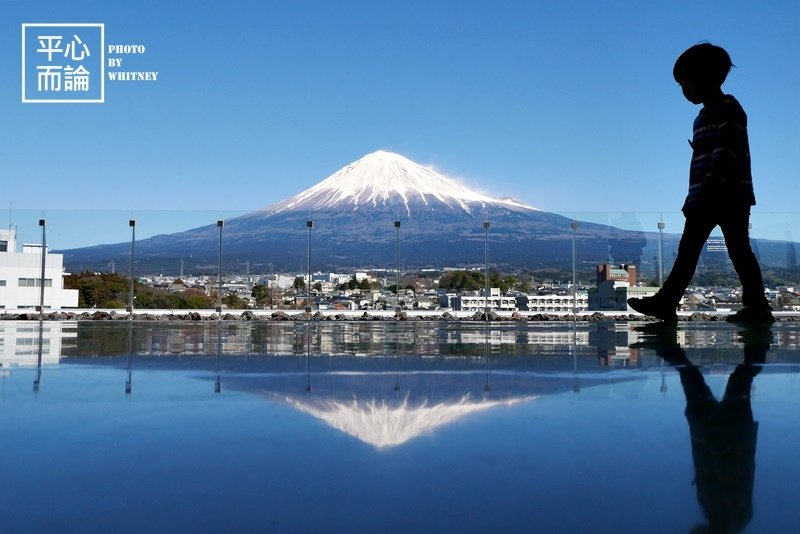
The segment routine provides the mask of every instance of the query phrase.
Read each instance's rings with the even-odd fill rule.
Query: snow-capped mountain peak
[[[276,204],[268,211],[275,213],[290,210],[314,211],[328,209],[349,209],[354,211],[358,209],[387,206],[403,210],[410,216],[414,207],[430,208],[435,204],[443,204],[452,209],[459,209],[472,213],[492,205],[513,209],[532,210],[535,209],[513,199],[498,199],[473,191],[451,178],[445,176],[428,167],[422,166],[396,153],[379,150],[369,154],[346,166],[312,187],[289,199]]]

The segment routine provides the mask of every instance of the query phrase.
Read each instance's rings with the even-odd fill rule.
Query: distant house
[[[442,288],[437,289],[437,296],[439,307],[443,309],[454,309],[457,305],[458,297],[457,293],[453,292],[448,292]]]
[[[34,309],[39,306],[42,283],[42,244],[24,244],[21,252],[16,252],[16,229],[0,229],[0,309]],[[44,309],[74,308],[78,306],[79,291],[71,289],[64,289],[63,280],[65,275],[63,267],[63,255],[47,253],[45,249],[44,296]]]
[[[354,310],[358,309],[358,304],[351,299],[341,298],[337,298],[332,300],[330,304],[330,309],[343,311],[348,310]]]
[[[183,280],[179,279],[176,279],[169,285],[168,290],[171,292],[180,292],[185,290],[186,286]]]

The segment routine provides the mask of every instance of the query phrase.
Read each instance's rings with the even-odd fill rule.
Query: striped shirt
[[[747,133],[747,116],[739,103],[733,96],[725,95],[720,101],[707,104],[703,107],[694,122],[693,138],[690,144],[693,150],[689,176],[689,191],[682,209],[708,209],[751,206],[755,204],[751,172],[749,145]]]

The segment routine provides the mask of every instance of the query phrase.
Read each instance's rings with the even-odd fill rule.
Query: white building
[[[455,309],[465,311],[482,311],[487,308],[492,311],[517,311],[517,305],[515,296],[501,296],[499,288],[491,288],[488,297],[476,294],[471,295],[465,294],[460,296]]]
[[[579,290],[575,295],[558,295],[554,294],[544,295],[527,295],[527,310],[534,312],[572,312],[574,307],[580,312],[588,310],[588,293]]]
[[[21,252],[17,252],[16,233],[14,228],[0,230],[0,310],[34,309],[39,305],[42,279],[41,267],[42,261],[42,246],[38,244],[34,245],[24,244]],[[44,283],[44,309],[74,308],[78,306],[78,290],[63,289],[64,272],[63,265],[63,255],[46,253]]]

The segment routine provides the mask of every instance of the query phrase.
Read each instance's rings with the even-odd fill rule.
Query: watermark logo
[[[105,96],[105,40],[104,23],[23,23],[22,28],[22,103],[103,103]]]

